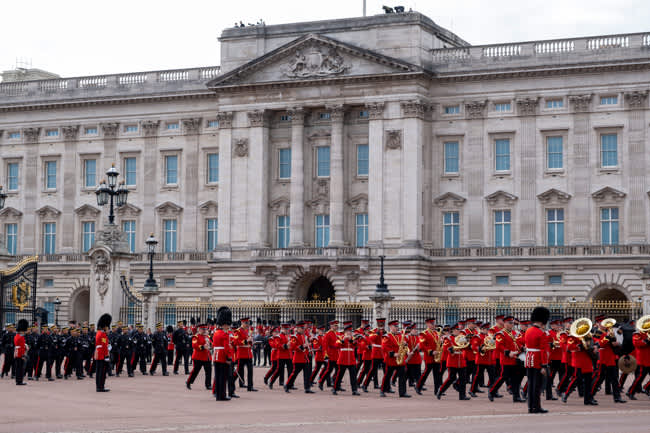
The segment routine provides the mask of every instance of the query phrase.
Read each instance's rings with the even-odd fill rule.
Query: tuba
[[[597,358],[597,353],[596,353],[591,334],[592,327],[593,325],[591,320],[587,318],[581,318],[576,320],[572,323],[569,331],[570,335],[581,340],[583,348],[592,359]]]
[[[650,315],[645,315],[638,319],[636,323],[636,327],[638,332],[646,334],[646,338],[650,338]]]

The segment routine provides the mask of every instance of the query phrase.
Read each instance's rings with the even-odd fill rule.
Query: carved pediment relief
[[[565,192],[552,188],[542,193],[537,195],[537,197],[541,202],[545,204],[556,203],[567,203],[571,197],[571,195]]]
[[[58,210],[52,207],[53,206],[46,205],[37,210],[36,213],[40,218],[44,219],[51,218],[51,219],[56,218],[62,213]]]
[[[501,204],[511,206],[518,198],[518,197],[502,190],[499,190],[495,192],[484,197],[490,206],[500,205]]]
[[[416,72],[423,71],[418,66],[321,35],[309,34],[292,41],[208,82],[208,88],[215,90],[232,86],[265,84],[283,82],[326,79],[360,76]]]
[[[19,219],[24,214],[20,211],[12,207],[6,207],[0,211],[0,216],[4,219],[13,219],[11,220]]]
[[[329,213],[329,199],[325,197],[321,196],[310,201],[306,202],[306,205],[311,208],[314,214],[325,214]]]
[[[176,216],[183,212],[183,208],[171,202],[168,201],[160,205],[155,208],[158,214],[163,217],[170,216]]]
[[[73,211],[81,218],[90,217],[95,218],[101,213],[100,209],[97,208],[88,204],[84,204]]]
[[[459,207],[463,205],[467,200],[463,197],[451,192],[447,192],[434,199],[434,202],[437,206],[442,207],[450,206]]]
[[[626,195],[626,193],[611,187],[607,186],[593,193],[592,192],[592,197],[597,201],[612,201],[617,202],[622,200]]]
[[[199,205],[199,210],[202,215],[217,215],[218,213],[218,204],[216,201],[210,200]]]
[[[368,197],[366,193],[361,193],[349,199],[348,203],[351,207],[354,213],[368,213]]]
[[[126,204],[118,208],[117,209],[116,213],[120,216],[125,217],[135,217],[141,213],[141,209],[129,203],[126,203]]]
[[[315,129],[307,138],[311,141],[312,141],[320,139],[327,139],[331,137],[331,130],[329,129]]]
[[[269,203],[269,208],[271,209],[279,215],[288,215],[290,208],[290,200],[286,196],[282,196],[275,199]]]

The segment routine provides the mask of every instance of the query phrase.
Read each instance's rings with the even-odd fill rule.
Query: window
[[[217,183],[219,180],[219,153],[211,153],[207,155],[207,165],[208,163],[207,171],[207,183]]]
[[[46,173],[45,185],[47,189],[56,189],[57,185],[57,161],[46,161],[45,164],[45,175]]]
[[[208,277],[207,279],[206,277],[206,287],[212,287],[212,280],[213,282],[212,278]]]
[[[84,134],[87,135],[97,135],[98,133],[98,129],[95,127],[86,127],[84,130]]]
[[[126,125],[124,130],[125,130],[126,133],[134,133],[138,132],[138,126],[136,125]]]
[[[137,174],[136,157],[128,157],[124,159],[124,163],[125,169],[124,168],[126,185],[129,186],[135,186],[137,182]]]
[[[85,187],[87,188],[96,186],[96,159],[85,159],[84,162],[84,177]]]
[[[508,285],[509,283],[509,276],[507,275],[497,275],[495,278],[495,283],[498,285]]]
[[[46,130],[46,136],[49,137],[55,137],[59,136],[59,132],[58,129],[49,129],[51,130]]]
[[[126,233],[127,241],[129,246],[129,250],[131,253],[135,253],[136,231],[136,222],[133,220],[122,221],[122,230]]]
[[[47,318],[47,322],[44,323],[46,324],[54,321],[55,317],[55,312],[54,303],[52,302],[44,302],[43,304],[43,308],[47,311],[48,315]]]
[[[443,216],[443,226],[444,248],[459,248],[459,212],[445,212]]]
[[[9,139],[19,139],[21,136],[20,132],[10,132],[9,135]]]
[[[564,246],[564,209],[547,209],[547,240],[548,246]]]
[[[7,186],[9,191],[17,191],[19,183],[19,163],[7,163]]]
[[[617,167],[617,134],[601,134],[601,167]]]
[[[547,99],[546,102],[546,108],[550,109],[554,109],[563,108],[563,99]]]
[[[17,223],[10,223],[5,225],[5,242],[7,250],[10,255],[16,255],[17,247]]]
[[[288,248],[290,241],[290,217],[285,215],[286,216],[277,216],[277,248]]]
[[[219,126],[219,121],[217,120],[209,120],[207,126],[209,128],[218,128]]]
[[[497,171],[510,171],[510,139],[496,139],[495,142],[495,167]]]
[[[329,215],[317,215],[315,219],[316,220],[315,241],[315,247],[327,247],[329,243],[329,239],[330,223]]]
[[[95,241],[95,222],[83,222],[82,227],[82,252],[86,252],[91,249]]]
[[[458,277],[456,276],[445,276],[445,277],[444,281],[446,286],[457,285],[458,283]]]
[[[175,287],[175,278],[165,278],[164,281],[164,286],[167,287]]]
[[[287,114],[282,114],[284,115],[280,115],[280,121],[283,122],[288,122],[292,120],[291,116]]]
[[[601,225],[601,243],[604,245],[618,245],[619,241],[619,208],[602,208],[600,217]]]
[[[618,97],[616,96],[604,96],[600,98],[600,105],[617,105],[618,103]]]
[[[360,111],[359,112],[359,118],[368,118],[369,116],[369,114],[367,110],[362,110]]]
[[[445,174],[457,174],[459,171],[459,143],[456,141],[444,142],[444,170]]]
[[[562,275],[549,275],[548,278],[548,283],[551,285],[561,285],[562,283]]]
[[[362,145],[357,145],[357,176],[368,176],[369,172],[369,147],[366,143]]]
[[[500,112],[507,112],[511,111],[511,103],[509,102],[506,102],[502,103],[495,103],[495,111]]]
[[[206,224],[206,245],[207,251],[211,251],[215,250],[217,246],[218,236],[218,219],[214,218],[210,218],[212,219],[207,219]]]
[[[45,279],[44,282],[44,287],[54,287],[54,280],[52,279]],[[52,311],[54,311],[53,309]]]
[[[495,235],[495,247],[509,247],[511,243],[511,210],[500,210],[494,212],[495,218],[495,227],[494,231]]]
[[[291,148],[284,148],[279,150],[279,179],[291,179]]]
[[[163,247],[165,253],[173,253],[177,251],[177,219],[167,219],[163,221],[164,229],[164,243]]]
[[[319,115],[319,119],[322,120],[329,120],[331,116],[329,112],[320,112]]]
[[[458,105],[454,105],[452,106],[445,106],[444,109],[444,113],[447,114],[459,114],[460,112],[460,106]]]
[[[172,123],[167,123],[166,125],[166,129],[169,130],[178,130],[179,128],[179,124],[178,122],[174,122]]]
[[[165,157],[165,183],[169,185],[173,185],[177,184],[178,178],[178,155],[169,155]]]
[[[56,249],[56,223],[44,223],[43,226],[43,254],[54,254]]]
[[[563,137],[559,136],[550,136],[546,138],[547,160],[547,169],[551,170],[563,168]]]
[[[328,146],[317,147],[317,177],[330,177],[330,147]]]
[[[362,214],[356,214],[356,247],[366,247],[368,240],[368,216],[367,212]]]

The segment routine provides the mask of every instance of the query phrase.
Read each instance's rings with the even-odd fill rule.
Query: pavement
[[[0,380],[0,433],[27,432],[98,432],[117,433],[154,432],[305,433],[345,433],[486,432],[558,433],[637,432],[647,433],[650,429],[650,399],[643,394],[626,404],[614,404],[610,396],[598,395],[600,406],[585,406],[575,392],[565,405],[559,401],[543,401],[543,406],[551,412],[543,415],[528,415],[526,404],[514,404],[508,395],[490,404],[485,393],[470,401],[460,402],[452,389],[439,401],[433,396],[432,385],[420,396],[413,394],[411,399],[400,399],[394,394],[379,399],[378,391],[370,389],[368,394],[352,396],[349,384],[346,392],[333,397],[330,392],[315,390],[317,394],[305,395],[302,390],[295,390],[288,394],[276,385],[272,391],[261,382],[265,369],[255,368],[257,392],[237,391],[241,398],[226,402],[217,402],[203,386],[202,372],[190,391],[185,388],[186,375],[155,376],[109,377],[107,381],[108,393],[95,393],[94,380],[29,381],[27,386],[18,387],[7,378]]]

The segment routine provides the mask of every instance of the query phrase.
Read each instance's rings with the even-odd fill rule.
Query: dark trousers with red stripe
[[[279,376],[280,380],[280,384],[284,383],[284,374],[285,368],[287,372],[287,376],[290,375],[292,369],[291,360],[289,359],[278,359],[278,368],[271,377],[269,381],[269,385],[273,385],[275,381]]]
[[[193,365],[192,370],[189,377],[187,381],[190,385],[193,384],[201,369],[204,368],[205,378],[205,385],[206,389],[211,389],[211,380],[212,376],[211,371],[211,361],[204,361],[193,359]]]
[[[628,391],[628,394],[632,395],[640,390],[642,385],[645,378],[650,372],[650,367],[644,366],[639,366],[637,373],[635,377],[634,381]]]
[[[415,387],[418,381],[421,376],[421,364],[419,363],[417,364],[408,364],[406,365],[408,384],[411,387]]]
[[[395,374],[397,375],[398,387],[399,395],[402,396],[406,394],[406,371],[405,366],[386,366],[386,371],[383,378],[381,387],[381,391],[385,393],[390,390],[390,378]]]
[[[333,390],[339,390],[341,387],[341,383],[345,374],[346,370],[349,372],[350,381],[352,390],[352,392],[357,392],[356,369],[356,365],[338,365],[337,373],[335,381]]]
[[[146,354],[144,353],[139,353],[136,351],[134,356],[132,360],[132,369],[135,370],[139,363],[139,367],[142,374],[146,374]]]
[[[105,385],[107,372],[108,368],[108,362],[104,360],[95,360],[94,363],[96,370],[96,375],[95,379],[96,383],[96,390],[99,391],[105,389]]]
[[[189,363],[190,353],[182,349],[176,348],[176,355],[173,368],[174,373],[177,373],[179,369],[179,365],[182,359],[184,367],[185,374],[189,374]]]
[[[2,366],[2,370],[1,372],[3,376],[5,375],[9,375],[12,369],[13,369],[14,363],[13,349],[7,349],[7,353],[4,354],[4,361]],[[0,354],[2,353],[1,351]]]
[[[453,384],[457,381],[458,388],[459,394],[459,399],[464,399],[466,396],[466,373],[463,368],[448,367],[448,376],[444,383],[441,386],[438,393],[442,394]]]
[[[267,372],[264,377],[265,381],[265,383],[270,379],[278,368],[279,364],[278,360],[274,360],[272,361],[271,362],[271,366]]]
[[[229,364],[226,363],[214,362],[215,378],[215,386],[214,391],[215,397],[217,401],[227,400],[226,391],[229,379],[229,373],[230,371]]]
[[[247,378],[246,376],[247,388],[249,390],[253,388],[253,361],[251,357],[246,359],[238,359],[237,364],[237,370],[239,378],[239,386],[240,388],[244,387],[244,369],[248,370],[247,371]]]
[[[160,362],[163,374],[167,374],[167,364],[166,353],[162,352],[160,353],[154,353],[153,356],[152,362],[149,370],[150,374],[154,374],[157,368],[158,363]]]
[[[470,388],[470,392],[475,393],[480,383],[481,378],[483,378],[487,369],[488,365],[480,364],[476,364],[475,369],[475,373],[474,373]]]
[[[363,384],[365,378],[370,372],[372,368],[372,360],[362,360],[361,365],[357,378],[357,384]]]
[[[574,375],[574,371],[573,367],[565,363],[561,364],[565,366],[564,371],[564,373],[561,378],[557,388],[559,394],[560,393],[564,393],[566,390],[568,385],[571,381],[571,380]]]
[[[40,378],[41,376],[43,365],[47,366],[46,367],[46,378],[51,378],[52,360],[50,356],[46,354],[42,355],[39,355],[35,375],[36,378]]]
[[[303,383],[305,392],[311,388],[310,372],[309,363],[293,363],[292,371],[285,385],[288,389],[289,388],[293,387],[298,374],[303,373]]]
[[[326,368],[319,380],[319,385],[323,384],[326,380],[327,381],[328,387],[331,382],[330,376],[334,373],[335,370],[337,370],[337,362],[330,359],[328,359]]]
[[[591,392],[592,396],[594,396],[598,387],[605,381],[611,388],[612,393],[615,400],[620,399],[621,395],[621,391],[618,382],[618,366],[611,366],[599,365],[599,367],[594,373],[592,380],[593,386],[592,384]]]
[[[324,372],[324,368],[326,368],[326,362],[327,361],[324,360],[320,361],[316,361],[316,365],[313,369],[311,373],[310,379],[310,383],[313,383],[317,376],[319,372],[323,373]]]
[[[519,391],[521,383],[522,378],[518,373],[520,369],[518,365],[503,365],[500,375],[496,381],[490,389],[489,393],[495,396],[502,384],[507,381],[511,384],[512,389],[513,401],[515,401],[521,398]]]
[[[432,373],[433,377],[434,385],[434,393],[437,393],[440,388],[442,384],[442,376],[440,367],[441,367],[440,363],[427,363],[424,371],[420,377],[416,385],[416,389],[422,389],[430,373]]]
[[[563,365],[560,360],[551,360],[549,367],[549,374],[545,378],[546,395],[546,399],[548,400],[552,399],[553,395],[552,389],[553,385],[556,375],[561,379],[563,375]]]
[[[371,380],[373,380],[375,388],[377,388],[379,384],[378,383],[378,372],[380,368],[381,368],[383,364],[383,360],[381,358],[377,358],[372,360],[370,372],[366,376],[365,380],[363,383],[364,388],[368,386]]]
[[[588,404],[593,398],[591,391],[592,389],[592,372],[582,372],[579,368],[575,368],[575,373],[567,387],[566,395],[568,399],[568,397],[577,386],[581,383],[583,390],[583,395],[584,403]]]
[[[541,396],[543,381],[542,370],[537,368],[527,368],[527,399],[528,407],[529,411],[535,411],[541,409]]]

